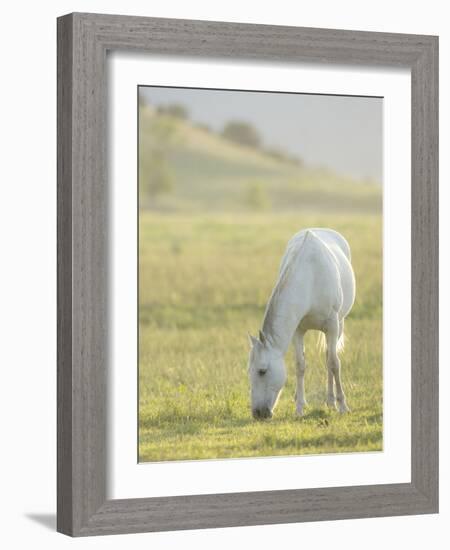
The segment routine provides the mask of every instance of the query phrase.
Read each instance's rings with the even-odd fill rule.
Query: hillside
[[[379,185],[360,182],[339,176],[323,169],[311,167],[283,158],[276,158],[263,151],[234,143],[204,128],[196,126],[189,121],[157,113],[150,106],[140,107],[140,207],[154,210],[187,212],[200,210],[229,211],[261,210],[288,211],[315,211],[320,210],[343,211],[380,212],[381,206],[381,189]]]

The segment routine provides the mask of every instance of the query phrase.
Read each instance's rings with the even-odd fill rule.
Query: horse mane
[[[267,303],[262,325],[262,330],[265,334],[269,333],[270,334],[274,328],[274,319],[280,316],[275,313],[276,302],[282,291],[287,285],[294,266],[304,249],[305,244],[312,232],[307,230],[299,246],[294,248],[293,252],[289,255],[288,260],[283,263],[282,264],[277,281],[273,289],[270,297]],[[289,251],[289,242],[287,248]]]

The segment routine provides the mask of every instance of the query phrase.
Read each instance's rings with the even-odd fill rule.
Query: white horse
[[[340,363],[338,352],[344,345],[344,320],[352,308],[355,297],[355,280],[351,262],[350,247],[343,236],[331,229],[307,229],[295,234],[289,242],[280,267],[279,277],[266,308],[262,328],[259,332],[259,338],[249,335],[250,342],[249,373],[251,388],[251,406],[253,416],[257,419],[270,418],[287,378],[284,357],[292,339],[295,347],[297,381],[296,402],[297,414],[302,415],[306,404],[304,388],[305,359],[304,354],[304,334],[311,329],[321,331],[325,334],[327,349],[328,389],[327,403],[329,407],[336,408],[334,388],[335,381],[338,411],[342,413],[349,411],[342,386],[340,375]]]

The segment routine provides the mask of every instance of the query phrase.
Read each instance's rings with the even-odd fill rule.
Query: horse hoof
[[[345,404],[339,404],[338,411],[340,414],[344,414],[349,413],[351,412],[347,405]]]

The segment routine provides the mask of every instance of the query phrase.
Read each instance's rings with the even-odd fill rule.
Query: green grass
[[[323,215],[278,213],[250,214],[178,214],[166,215],[142,211],[140,215],[139,402],[139,461],[153,461],[371,451],[382,450],[382,260],[380,215],[353,213]],[[357,284],[356,303],[346,323],[346,348],[342,356],[342,377],[351,413],[344,416],[325,408],[326,386],[325,359],[316,346],[316,333],[308,333],[306,340],[307,371],[305,379],[308,408],[304,417],[296,419],[294,399],[295,381],[292,349],[287,355],[288,381],[271,422],[255,422],[250,416],[247,371],[248,346],[246,332],[256,333],[260,326],[266,302],[276,279],[279,263],[288,239],[302,227],[327,226],[342,232],[351,244]]]

